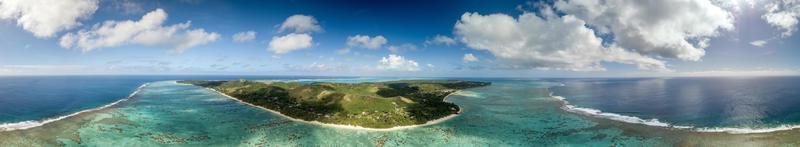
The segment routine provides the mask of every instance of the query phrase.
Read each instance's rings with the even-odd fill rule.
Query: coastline
[[[291,117],[270,109],[245,102],[211,88],[202,87],[204,88],[239,102],[247,105],[262,109],[290,120],[300,122],[322,126],[335,128],[348,129],[370,131],[392,131],[406,129],[421,127],[440,123],[456,117],[463,112],[463,108],[457,106],[460,110],[455,114],[451,114],[447,116],[437,119],[431,120],[423,124],[403,126],[397,126],[389,128],[368,128],[360,126],[352,125],[335,124],[325,123],[317,121],[308,121]],[[461,92],[461,90],[448,94],[442,101],[446,101],[448,97],[456,93]],[[190,85],[190,84],[177,83],[177,84]],[[191,86],[196,86],[195,84]]]
[[[45,125],[54,122],[68,118],[76,116],[83,113],[96,111],[111,107],[128,100],[132,98],[139,93],[142,89],[151,83],[145,83],[140,86],[132,93],[127,97],[113,102],[99,107],[88,109],[83,110],[66,115],[60,116],[53,118],[48,118],[40,120],[31,120],[19,122],[10,123],[6,123],[0,124],[0,132],[20,130],[24,130]]]
[[[643,119],[638,117],[606,112],[600,110],[572,105],[562,96],[556,96],[550,91],[549,97],[560,101],[562,105],[561,109],[568,112],[586,116],[633,124],[639,124],[652,127],[658,127],[670,129],[682,130],[700,133],[716,133],[739,134],[759,134],[772,133],[784,131],[790,131],[796,129],[800,129],[800,125],[783,125],[774,127],[760,128],[753,128],[721,127],[712,127],[714,128],[689,126],[673,125],[669,123],[660,121],[657,119]]]

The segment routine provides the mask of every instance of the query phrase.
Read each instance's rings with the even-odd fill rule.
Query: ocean
[[[676,78],[596,79],[523,79],[449,78],[492,82],[491,86],[465,90],[450,96],[448,100],[460,106],[464,111],[459,116],[438,124],[393,131],[371,131],[329,127],[294,121],[260,109],[237,102],[219,94],[197,86],[177,84],[169,80],[188,79],[244,79],[262,80],[362,82],[406,79],[400,78],[274,77],[187,77],[178,76],[174,77],[148,77],[143,80],[147,85],[137,89],[140,85],[134,84],[128,89],[120,90],[122,97],[108,98],[104,102],[115,102],[136,91],[131,97],[113,106],[86,112],[31,128],[9,131],[0,131],[0,146],[52,145],[81,146],[260,146],[268,145],[283,146],[634,146],[652,146],[699,145],[722,146],[773,145],[796,144],[800,133],[780,130],[754,133],[702,132],[693,129],[756,125],[793,124],[793,113],[790,109],[778,111],[781,102],[791,102],[782,96],[769,97],[780,102],[744,103],[751,106],[774,104],[779,107],[762,106],[768,108],[761,117],[752,117],[750,113],[744,113],[721,104],[750,97],[766,99],[756,96],[773,90],[765,88],[779,88],[778,92],[791,90],[794,77],[775,77],[759,79]],[[713,94],[677,90],[722,85],[726,88],[698,88],[711,93],[716,89],[735,88],[732,90],[720,90]],[[751,84],[766,86],[761,93],[742,94],[756,91]],[[691,103],[670,96],[696,96]],[[696,128],[676,128],[675,124],[691,126]],[[706,106],[703,108],[679,108],[683,106]],[[739,94],[724,94],[724,91],[739,91]],[[741,96],[723,100],[725,95]],[[731,120],[750,120],[727,124]],[[727,115],[713,117],[718,111]],[[668,124],[654,126],[653,122]],[[648,98],[629,98],[642,95]],[[106,103],[100,102],[96,106],[101,107]],[[638,102],[645,106],[632,106]],[[779,111],[785,115],[771,114]],[[82,111],[77,109],[65,113]],[[782,81],[784,85],[774,85]],[[712,106],[725,108],[708,108]],[[793,92],[782,92],[789,95]]]
[[[766,129],[783,126],[800,124],[800,110],[796,106],[800,106],[800,77],[694,77],[692,78],[641,78],[619,79],[557,79],[548,81],[561,83],[564,85],[551,87],[553,95],[561,96],[572,105],[582,108],[594,109],[604,112],[637,117],[645,120],[656,119],[661,122],[680,127],[691,127],[703,129],[730,128]]]
[[[69,115],[85,110],[100,107],[126,98],[139,87],[144,84],[150,82],[179,79],[194,79],[201,80],[205,79],[214,80],[232,80],[244,78],[251,79],[274,79],[278,80],[291,79],[298,79],[302,80],[313,79],[325,79],[330,77],[275,76],[121,76],[98,75],[94,76],[0,76],[0,130],[5,127],[26,127],[30,125],[36,125],[38,122],[50,120]]]

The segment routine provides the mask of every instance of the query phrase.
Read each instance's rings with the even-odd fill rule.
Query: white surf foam
[[[563,97],[559,96],[550,96],[563,102],[565,104],[561,108],[569,112],[596,117],[607,119],[624,122],[628,123],[641,124],[651,126],[665,127],[686,128],[691,126],[678,126],[672,125],[668,123],[659,121],[658,119],[644,119],[637,117],[624,115],[613,113],[604,112],[600,110],[589,108],[580,107],[572,105],[571,106],[567,100]]]
[[[480,93],[469,91],[458,91],[460,92],[456,92],[452,95],[456,95],[468,97],[481,97],[480,94]]]
[[[693,129],[694,131],[701,132],[714,132],[719,133],[742,134],[751,134],[762,133],[766,133],[791,130],[800,128],[800,125],[781,125],[783,126],[764,128],[739,128],[731,127],[709,128],[697,128]]]
[[[77,112],[71,114],[48,119],[38,120],[31,120],[19,122],[11,123],[6,123],[0,124],[0,132],[2,131],[23,130],[32,128],[67,118],[83,113],[88,112],[104,109],[113,106],[117,104],[128,100],[133,97],[137,94],[145,87],[150,83],[145,83],[137,88],[136,90],[127,97],[113,102],[96,108],[88,109]]]
[[[800,129],[800,125],[784,125],[776,127],[754,128],[740,127],[742,128],[732,127],[704,128],[701,128],[693,126],[675,125],[665,122],[660,121],[657,119],[643,119],[638,117],[606,112],[600,110],[575,106],[570,104],[563,96],[556,96],[551,92],[549,97],[562,101],[563,103],[562,109],[569,112],[600,118],[623,122],[627,123],[640,124],[650,126],[671,128],[699,132],[718,133],[741,134],[749,134],[766,133],[791,130],[796,129]]]

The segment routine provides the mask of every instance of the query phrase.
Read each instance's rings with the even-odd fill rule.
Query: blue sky
[[[615,0],[594,1],[580,0],[546,1],[406,1],[377,2],[373,1],[219,1],[193,0],[176,1],[94,0],[59,0],[41,3],[13,0],[0,0],[0,75],[117,74],[231,74],[360,76],[475,76],[524,77],[665,76],[764,75],[796,75],[800,69],[798,35],[794,34],[800,9],[796,1],[757,1],[677,0],[632,2]],[[235,33],[253,32],[235,41]]]

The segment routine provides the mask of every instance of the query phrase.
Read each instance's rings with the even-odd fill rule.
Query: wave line
[[[150,83],[145,83],[137,88],[137,90],[132,93],[127,97],[113,102],[99,107],[84,110],[80,111],[67,115],[41,120],[31,120],[19,122],[11,123],[6,123],[0,124],[0,132],[7,131],[19,130],[23,130],[32,128],[40,126],[53,122],[78,115],[83,113],[95,111],[104,109],[115,105],[121,102],[127,101],[135,96],[145,87]]]
[[[800,129],[800,125],[783,125],[775,127],[758,128],[740,127],[701,127],[678,125],[674,125],[667,122],[663,122],[655,118],[651,119],[645,119],[634,116],[631,116],[613,113],[606,112],[596,109],[581,107],[570,104],[564,97],[553,95],[553,92],[549,92],[549,97],[559,100],[563,103],[560,109],[570,112],[583,115],[617,121],[627,123],[647,125],[648,126],[660,127],[677,129],[697,132],[712,133],[746,134],[770,133],[771,132],[784,131],[796,129]]]

